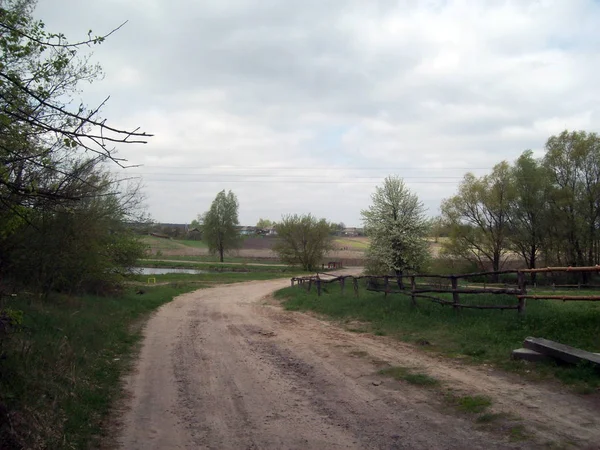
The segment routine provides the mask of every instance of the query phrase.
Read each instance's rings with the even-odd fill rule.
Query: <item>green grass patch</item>
[[[531,437],[530,436],[523,424],[517,424],[519,425],[512,426],[509,430],[509,437],[511,441],[516,442],[521,442],[529,439]]]
[[[440,385],[440,381],[424,373],[418,372],[415,373],[412,368],[400,367],[396,367],[390,367],[379,371],[380,375],[388,376],[400,381],[404,381],[414,385],[429,387],[434,387]]]
[[[450,307],[445,307],[420,298],[416,307],[411,306],[410,297],[398,294],[385,296],[381,293],[366,291],[365,286],[361,286],[358,298],[347,285],[343,295],[338,283],[327,285],[327,292],[321,296],[298,287],[284,289],[276,293],[276,297],[282,299],[286,309],[300,311],[310,310],[341,322],[358,321],[369,325],[371,330],[379,334],[386,334],[407,342],[426,341],[431,343],[424,348],[453,356],[466,355],[466,360],[475,363],[490,363],[507,370],[518,372],[527,377],[544,378],[556,378],[580,391],[597,391],[600,386],[600,374],[592,369],[584,367],[559,366],[554,364],[534,364],[512,361],[510,357],[512,350],[520,347],[527,336],[542,337],[593,352],[600,351],[600,302],[563,302],[551,300],[528,300],[525,314],[520,315],[514,310],[507,311],[464,309],[457,313]],[[483,295],[461,295],[461,303],[486,305],[503,304],[516,305],[516,298],[509,295]],[[551,292],[557,296],[562,292]],[[577,294],[585,295],[583,290]]]
[[[446,398],[449,403],[457,409],[462,412],[475,414],[479,414],[484,412],[488,408],[492,405],[492,400],[488,397],[478,395],[472,396],[462,396],[458,397],[453,394],[447,394]]]

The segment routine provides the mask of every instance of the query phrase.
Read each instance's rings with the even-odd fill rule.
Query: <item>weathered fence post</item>
[[[384,283],[385,295],[386,299],[389,291],[389,278],[390,277],[386,276],[384,278]]]
[[[353,281],[353,285],[355,296],[357,297],[359,296],[358,283],[357,277],[356,279],[354,276]]]
[[[412,277],[411,275],[411,301],[413,306],[416,306],[416,296],[415,298],[416,282],[414,274]]]
[[[526,295],[527,291],[526,290],[525,275],[523,272],[519,271],[517,274],[518,278],[518,288],[519,290],[521,295]],[[525,298],[519,296],[518,301],[518,312],[519,314],[523,314],[525,310],[526,302]]]
[[[342,296],[344,294],[345,282],[345,277],[341,276],[343,277],[340,277],[340,282],[341,292]]]
[[[317,292],[318,296],[321,296],[321,279],[319,278],[316,279]]]
[[[460,306],[459,307],[460,302],[459,294],[460,293],[456,292],[458,287],[458,280],[456,276],[452,275],[451,278],[452,291],[453,299],[453,307],[458,313]]]
[[[307,287],[308,292],[310,292],[312,287],[312,278],[310,278],[308,282],[308,289]]]

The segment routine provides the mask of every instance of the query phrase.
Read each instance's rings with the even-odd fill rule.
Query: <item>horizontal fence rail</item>
[[[551,267],[535,269],[526,269],[480,272],[474,273],[450,275],[428,274],[403,274],[398,276],[384,275],[364,275],[360,276],[340,275],[329,273],[318,273],[313,276],[295,277],[291,279],[291,286],[303,286],[310,292],[314,285],[320,297],[325,284],[339,283],[342,294],[344,294],[347,281],[351,282],[354,295],[359,296],[359,280],[367,280],[366,291],[381,292],[385,294],[397,294],[409,296],[414,306],[417,298],[425,299],[443,306],[448,305],[453,307],[457,311],[463,308],[474,309],[516,310],[520,313],[525,312],[526,300],[596,301],[600,301],[600,296],[590,295],[532,295],[527,293],[527,284],[524,275],[535,273],[568,273],[600,272],[600,265],[585,267]],[[475,305],[460,303],[460,295],[478,295],[489,294],[514,296],[518,304],[508,305]],[[459,285],[459,280],[467,280],[471,278],[504,275],[507,274],[517,274],[516,285],[509,287],[507,283],[501,284],[483,283],[485,287],[469,285]],[[426,294],[452,294],[452,300],[442,298]],[[570,286],[586,287],[579,284]],[[552,284],[553,289],[559,286]]]

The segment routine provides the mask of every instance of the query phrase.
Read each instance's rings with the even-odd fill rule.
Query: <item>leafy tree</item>
[[[274,247],[274,251],[276,251],[283,262],[293,265],[300,265],[306,270],[314,270],[322,260],[326,253],[332,249],[332,239],[331,234],[332,226],[324,219],[319,220],[310,214],[306,215],[299,215],[296,214],[284,216],[282,219],[275,227],[278,235],[278,240]]]
[[[372,197],[372,204],[368,209],[361,212],[367,236],[372,240],[367,254],[368,264],[372,267],[381,267],[387,271],[394,271],[399,278],[400,286],[402,273],[407,270],[418,270],[424,265],[428,257],[428,244],[426,240],[428,228],[423,205],[415,194],[408,189],[401,178],[394,176],[389,176],[384,181],[383,186],[377,187]]]
[[[547,152],[542,163],[549,173],[551,186],[549,195],[551,232],[552,239],[547,252],[552,252],[557,262],[572,265],[593,265],[599,263],[600,191],[600,136],[594,133],[564,131],[560,134],[549,138],[546,144]]]
[[[91,33],[81,42],[69,43],[64,35],[46,31],[43,22],[32,19],[32,12],[35,2],[31,0],[0,0],[0,244],[0,275],[6,272],[18,258],[29,258],[26,252],[19,253],[23,235],[41,227],[68,211],[80,211],[87,201],[97,201],[99,195],[122,201],[115,191],[116,185],[112,181],[109,188],[97,170],[103,162],[113,162],[123,167],[124,161],[116,157],[114,146],[119,143],[143,142],[148,135],[134,130],[121,130],[108,125],[99,115],[100,105],[91,109],[79,104],[74,97],[82,81],[91,82],[101,74],[99,66],[89,65],[87,58],[78,56],[79,48],[101,43],[108,35],[92,37]],[[53,245],[47,245],[45,256],[52,260]],[[101,278],[101,271],[94,271]],[[45,218],[40,225],[41,216]]]
[[[43,210],[30,215],[28,223],[23,225],[13,236],[13,246],[8,256],[11,263],[6,273],[13,279],[23,280],[31,288],[37,288],[45,294],[55,291],[74,293],[86,291],[101,294],[109,293],[119,286],[123,278],[145,253],[145,245],[141,243],[126,222],[140,219],[138,212],[143,205],[138,185],[120,186],[123,190],[119,193],[113,192],[120,183],[99,168],[91,169],[84,177],[89,180],[91,192],[81,201],[48,211]]]
[[[485,261],[489,261],[494,271],[498,271],[502,265],[509,246],[509,220],[510,206],[513,201],[514,195],[510,167],[506,161],[496,165],[491,174],[478,178],[469,172],[464,178],[460,185],[458,194],[451,198],[443,201],[441,209],[443,217],[451,226],[449,241],[444,244],[444,251],[448,254],[474,260],[483,265]]]
[[[511,198],[509,217],[509,239],[510,247],[521,256],[528,268],[535,268],[549,230],[548,215],[549,175],[547,170],[542,166],[541,162],[535,159],[531,150],[527,150],[516,160],[511,170],[512,181],[514,188],[514,194]],[[532,273],[532,282],[535,282],[535,273]]]
[[[275,223],[268,219],[266,219],[260,218],[257,223],[256,226],[256,227],[260,229],[264,229],[272,227],[274,224]]]
[[[239,226],[238,213],[239,204],[236,195],[230,190],[227,194],[224,190],[218,193],[209,210],[204,214],[202,222],[202,229],[203,239],[207,244],[211,254],[218,254],[221,262],[224,262],[224,253],[240,247],[240,238],[237,227]]]

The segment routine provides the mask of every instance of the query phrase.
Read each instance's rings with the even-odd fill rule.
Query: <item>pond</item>
[[[134,273],[144,275],[157,275],[174,273],[185,274],[203,274],[210,273],[212,272],[204,270],[196,269],[174,268],[156,268],[140,267],[131,268]]]

